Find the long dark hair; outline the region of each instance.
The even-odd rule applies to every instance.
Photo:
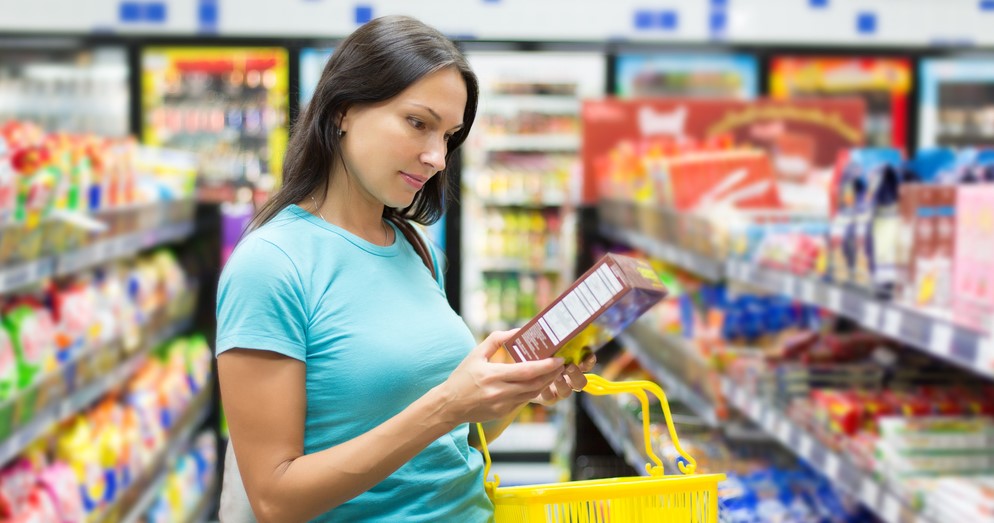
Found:
[[[254,217],[249,230],[262,226],[287,206],[318,192],[323,195],[327,188],[332,167],[341,157],[341,138],[338,132],[342,117],[351,106],[377,103],[389,100],[426,75],[447,67],[455,67],[464,79],[467,90],[467,101],[464,111],[462,127],[449,138],[446,159],[446,165],[454,152],[465,140],[475,119],[478,101],[478,82],[466,59],[453,43],[440,32],[411,17],[391,15],[375,19],[361,26],[337,46],[323,71],[312,98],[294,126],[284,160],[282,186]],[[445,212],[449,180],[448,167],[429,180],[416,195],[411,205],[403,209],[384,208],[384,217],[402,226],[407,219],[426,225],[434,224]]]

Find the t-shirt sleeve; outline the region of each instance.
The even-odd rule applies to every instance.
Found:
[[[306,362],[306,329],[308,316],[303,293],[303,284],[295,264],[283,250],[265,239],[248,236],[234,251],[224,267],[219,281],[217,295],[217,330],[216,351],[218,355],[232,348],[267,350]]]
[[[445,271],[445,264],[438,250],[430,239],[426,238],[422,236],[428,249],[434,269],[436,280],[444,295],[446,293],[444,273]]]

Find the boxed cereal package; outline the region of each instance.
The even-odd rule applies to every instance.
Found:
[[[646,261],[617,254],[607,254],[596,263],[567,290],[525,325],[511,338],[504,343],[504,348],[518,362],[535,360],[556,356],[563,357],[567,363],[578,363],[605,344],[651,307],[666,296],[667,291],[656,273]]]

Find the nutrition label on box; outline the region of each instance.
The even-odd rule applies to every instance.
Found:
[[[554,343],[558,344],[577,328],[581,324],[593,317],[598,310],[610,301],[613,296],[622,290],[622,286],[607,264],[603,264],[599,269],[579,283],[574,289],[567,294],[539,320],[540,325]]]

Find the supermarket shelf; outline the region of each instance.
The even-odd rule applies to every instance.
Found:
[[[17,430],[0,444],[0,464],[6,463],[19,454],[39,437],[48,432],[53,426],[85,409],[136,372],[146,360],[149,353],[162,343],[188,330],[192,324],[192,318],[169,326],[152,337],[139,351],[109,373],[103,375],[94,381],[85,385],[67,397],[45,408],[36,414],[30,422]]]
[[[655,347],[659,347],[663,350],[672,351],[679,351],[686,357],[692,357],[692,351],[683,340],[674,337],[657,334],[650,328],[637,321],[619,336],[624,345],[633,349],[636,358],[644,368],[660,381],[668,399],[681,402],[688,406],[695,414],[712,427],[717,427],[719,422],[716,409],[710,401],[691,388],[684,380],[671,371],[654,356]]]
[[[946,319],[932,316],[916,310],[887,302],[849,288],[793,275],[787,272],[758,267],[746,262],[736,261],[723,262],[695,254],[635,232],[602,225],[599,232],[605,237],[644,251],[651,255],[676,264],[707,279],[719,279],[725,276],[729,279],[788,296],[805,303],[823,307],[856,321],[866,328],[890,336],[918,349],[951,362],[970,371],[994,378],[994,338],[957,325]]]
[[[561,207],[566,204],[566,200],[562,198],[552,199],[534,199],[522,197],[509,198],[477,197],[477,199],[483,206],[496,207],[515,207],[535,209],[540,209],[552,207]]]
[[[612,423],[611,419],[618,416],[611,416],[607,411],[610,407],[607,399],[594,397],[588,394],[582,394],[580,397],[582,405],[616,454],[623,457],[627,463],[641,475],[648,476],[645,466],[650,460],[643,451],[637,448],[631,440],[621,433],[622,424]]]
[[[480,272],[524,272],[547,273],[553,273],[560,272],[561,268],[553,264],[545,263],[531,263],[525,260],[514,258],[501,259],[498,258],[480,259]]]
[[[733,261],[728,263],[727,273],[731,279],[755,285],[770,291],[777,292],[806,303],[827,307],[831,311],[859,322],[865,328],[879,332],[928,353],[985,376],[994,378],[994,338],[956,325],[947,320],[877,299],[858,291],[778,271],[757,267],[751,264]]]
[[[109,507],[99,520],[104,522],[117,521],[124,523],[136,523],[140,521],[151,506],[166,480],[169,472],[168,467],[189,449],[191,440],[196,432],[208,418],[213,408],[211,401],[212,391],[208,387],[193,400],[176,425],[170,429],[167,437],[168,445],[153,461],[154,465],[145,472],[144,477],[135,483],[120,497],[115,506]]]
[[[859,469],[846,458],[824,446],[804,428],[796,424],[779,410],[757,399],[754,395],[724,376],[721,380],[722,393],[732,404],[758,426],[781,442],[784,446],[806,461],[840,488],[854,496],[888,523],[922,523],[926,521],[921,515],[914,512],[907,503],[884,484]],[[652,374],[665,369],[663,364],[654,361],[654,351],[643,342],[636,341],[630,347],[637,352],[638,359]],[[603,430],[611,430],[610,424],[605,427],[592,415],[599,427]],[[620,453],[630,460],[622,442]],[[631,332],[626,332],[625,336],[631,337]],[[660,375],[661,382],[666,380]]]
[[[580,146],[580,135],[576,134],[545,134],[523,135],[489,135],[484,138],[483,149],[491,151],[552,151],[577,152]]]
[[[580,101],[577,97],[571,96],[541,95],[491,95],[481,100],[481,109],[487,113],[492,114],[498,113],[503,114],[516,114],[523,111],[551,114],[579,114],[581,107]]]
[[[3,269],[0,273],[0,293],[6,293],[32,284],[40,281],[53,275],[57,264],[56,258],[50,257],[19,264]]]
[[[827,478],[838,488],[858,499],[887,523],[928,523],[928,519],[911,508],[910,504],[884,483],[859,469],[846,458],[824,446],[804,428],[796,424],[780,411],[757,399],[754,395],[728,378],[722,378],[722,389],[725,395],[736,408],[765,430]]]
[[[190,236],[194,230],[194,223],[191,221],[166,226],[162,228],[128,234],[98,242],[71,253],[59,257],[56,262],[55,275],[61,276],[73,273],[88,267],[101,264],[112,260],[134,256],[141,251],[155,246],[168,244]]]
[[[673,264],[710,280],[719,280],[725,275],[725,266],[722,262],[672,245],[652,239],[638,232],[619,229],[603,224],[599,227],[601,235],[616,242],[625,244],[643,251],[654,257]]]
[[[189,221],[150,231],[140,232],[101,241],[67,254],[26,262],[0,269],[0,294],[10,292],[36,283],[53,276],[64,276],[88,267],[116,259],[130,257],[145,249],[174,242],[192,235],[195,223]]]
[[[557,427],[553,422],[533,423],[523,423],[517,422],[508,426],[498,439],[492,442],[489,446],[490,454],[500,454],[504,453],[511,454],[550,454],[555,444],[558,431]]]

